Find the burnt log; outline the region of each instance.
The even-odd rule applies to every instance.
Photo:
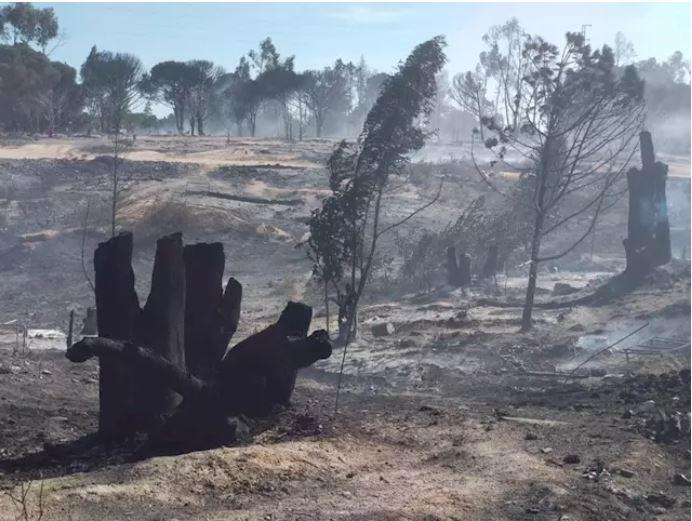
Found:
[[[153,349],[142,347],[126,341],[121,341],[100,337],[85,337],[68,348],[65,356],[74,363],[81,363],[95,357],[99,358],[100,363],[118,361],[129,368],[135,367],[151,375],[155,375],[169,387],[177,392],[182,396],[188,397],[202,394],[208,386],[207,382],[200,380],[177,366],[169,360],[157,353]]]
[[[372,326],[371,331],[374,337],[378,337],[387,336],[391,335],[395,333],[395,328],[393,324],[389,322],[382,322],[384,323],[379,323]]]
[[[332,348],[325,330],[317,330],[307,337],[283,337],[276,332],[282,327],[272,323],[267,329],[250,337],[233,348],[234,355],[226,358],[218,378],[210,382],[202,380],[181,369],[150,349],[130,343],[95,337],[82,339],[67,350],[67,358],[74,362],[82,362],[98,356],[102,364],[104,360],[117,360],[141,372],[145,372],[183,396],[184,400],[161,424],[152,426],[146,446],[141,452],[173,453],[188,450],[200,450],[236,442],[238,434],[239,415],[254,417],[264,416],[271,412],[274,405],[286,405],[292,391],[297,371],[331,355]],[[284,386],[290,381],[290,389]]]

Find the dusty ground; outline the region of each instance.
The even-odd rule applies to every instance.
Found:
[[[293,403],[269,429],[257,426],[253,444],[182,455],[128,462],[131,447],[93,447],[88,444],[97,422],[97,364],[71,365],[60,352],[37,348],[63,345],[64,339],[34,336],[28,353],[11,353],[17,342],[10,325],[0,332],[0,413],[5,420],[0,425],[0,521],[20,517],[7,491],[16,496],[29,485],[25,503],[34,512],[40,495],[46,519],[245,520],[680,520],[689,518],[690,489],[677,474],[690,477],[689,426],[689,371],[689,347],[671,355],[626,359],[623,351],[656,336],[690,337],[690,263],[680,263],[660,272],[634,293],[595,307],[576,306],[537,311],[534,331],[518,334],[519,309],[499,305],[522,295],[520,272],[494,286],[462,292],[441,288],[426,294],[408,293],[392,301],[379,294],[363,308],[360,340],[349,348],[338,415],[334,415],[334,393],[342,352],[302,374]],[[227,271],[246,285],[239,338],[271,321],[288,298],[303,298],[318,309],[313,327],[322,327],[323,316],[303,253],[294,247],[306,233],[305,220],[326,189],[322,163],[330,144],[318,140],[294,148],[279,142],[237,140],[227,146],[222,138],[137,138],[124,167],[126,183],[118,215],[123,227],[134,229],[137,244],[134,263],[141,300],[146,295],[154,240],[161,234],[181,228],[187,240],[222,240],[227,253]],[[0,323],[14,320],[35,328],[61,328],[70,309],[91,306],[80,258],[86,202],[91,201],[85,243],[86,271],[94,245],[108,235],[107,196],[109,166],[106,140],[85,139],[5,144],[0,150],[2,227]],[[558,280],[580,286],[611,276],[621,264],[608,244],[597,245],[595,260],[586,272],[573,269],[542,274],[543,300]],[[444,226],[483,186],[472,176],[451,181],[438,207],[420,216],[414,226]],[[424,201],[437,185],[433,178],[407,187],[394,195],[389,220]],[[598,357],[572,380],[535,375],[573,369],[600,348],[648,322],[643,332]],[[395,324],[395,334],[373,339],[370,326],[384,320]],[[76,456],[63,453],[77,439]],[[490,294],[499,302],[495,307],[482,299]]]

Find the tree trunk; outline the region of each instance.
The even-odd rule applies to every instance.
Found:
[[[181,371],[185,371],[185,265],[183,261],[183,249],[181,232],[158,239],[156,250],[150,293],[138,321],[135,337],[136,343],[147,346],[154,352],[167,360]],[[139,400],[135,403],[140,430],[150,430],[161,422],[162,416],[173,410],[180,402],[180,397],[162,381],[148,374],[141,374],[138,380],[138,389]]]
[[[323,122],[322,118],[317,116],[315,113],[316,138],[321,138],[322,134]]]
[[[195,134],[195,117],[193,116],[189,118],[190,130],[190,136],[194,136]]]
[[[471,258],[469,254],[465,253],[459,257],[459,278],[460,286],[470,286],[472,278],[471,273]]]
[[[626,273],[636,279],[642,277],[654,267],[669,262],[671,257],[670,236],[666,192],[667,165],[656,161],[650,132],[645,131],[640,134],[640,145],[642,165],[641,170],[633,168],[628,171],[627,176],[629,199],[628,222],[628,236],[623,242],[625,249],[627,261]]]
[[[222,283],[225,262],[225,257],[221,243],[187,245],[184,250],[187,289],[185,308],[185,350],[188,370],[193,374],[206,380],[215,377],[215,371],[226,350],[228,343],[238,327],[242,294],[242,286],[234,279],[230,277],[224,294]]]
[[[498,249],[497,245],[493,244],[489,246],[487,258],[483,266],[482,273],[483,278],[490,278],[495,277],[498,267]]]
[[[134,289],[134,274],[131,267],[133,241],[131,233],[122,233],[99,245],[94,256],[95,282],[95,291],[97,311],[97,325],[99,337],[123,341],[132,341],[134,337],[135,324],[140,313],[138,298]],[[119,359],[105,358],[100,362],[99,377],[99,433],[103,438],[115,439],[124,437],[135,432],[135,425],[130,419],[133,408],[135,383],[131,372]]]
[[[542,212],[538,210],[536,217],[533,233],[531,251],[530,265],[528,281],[524,306],[522,315],[521,330],[528,331],[532,325],[532,316],[537,278],[541,239],[544,216]]]
[[[325,327],[328,337],[330,334],[330,316],[329,299],[328,282],[325,278],[324,285],[324,292],[325,314]]]
[[[447,280],[450,285],[454,287],[459,287],[462,285],[459,271],[459,267],[456,252],[455,246],[449,246],[446,251],[446,260]]]
[[[274,405],[287,403],[293,391],[297,370],[332,355],[327,332],[318,331],[307,337],[313,309],[303,304],[289,302],[276,323],[238,344],[224,356],[229,341],[238,326],[242,288],[232,277],[221,293],[225,255],[220,243],[194,245],[183,248],[180,232],[158,240],[152,277],[151,292],[142,311],[139,306],[131,267],[133,235],[123,233],[98,246],[94,259],[95,270],[98,337],[86,337],[68,348],[66,357],[75,362],[82,362],[94,356],[100,357],[100,398],[99,431],[104,438],[116,440],[141,431],[150,433],[150,438],[165,447],[205,448],[234,440],[236,423],[228,417],[239,414],[266,415]],[[186,371],[186,357],[190,362],[190,369]]]

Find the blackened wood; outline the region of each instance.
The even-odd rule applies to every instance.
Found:
[[[625,249],[627,262],[626,273],[638,279],[656,266],[667,263],[671,258],[670,235],[668,217],[666,191],[667,165],[655,161],[655,157],[651,134],[645,131],[640,134],[640,146],[642,166],[641,170],[632,167],[627,173],[627,178],[629,197],[628,222],[628,236],[623,242]]]
[[[465,253],[459,257],[459,280],[461,286],[467,286],[471,284],[471,258],[469,254]]]
[[[187,289],[185,309],[185,350],[188,370],[199,377],[210,378],[216,365],[221,359],[227,346],[220,347],[217,339],[220,335],[219,309],[222,301],[222,283],[225,261],[222,243],[201,243],[185,246],[184,255],[187,283]]]
[[[222,243],[201,243],[186,246],[184,250],[187,284],[185,311],[185,346],[187,369],[194,374],[202,378],[213,378],[226,351],[228,344],[238,327],[243,288],[237,280],[230,278],[224,291],[222,285],[225,261]]]
[[[193,398],[201,396],[209,386],[206,382],[195,377],[186,372],[166,358],[147,348],[128,342],[119,341],[100,337],[86,337],[69,347],[65,356],[72,362],[81,363],[97,356],[102,363],[116,360],[127,364],[127,368],[137,367],[151,376],[165,382],[167,386],[173,389],[183,396]]]
[[[461,283],[457,258],[455,246],[449,246],[446,250],[446,262],[447,280],[450,285],[454,287],[458,287],[461,286]]]
[[[306,337],[312,318],[312,308],[306,304],[289,301],[277,320],[276,324],[285,336],[302,337]]]
[[[233,347],[223,361],[221,377],[211,382],[204,381],[186,372],[152,350],[132,343],[97,337],[86,337],[67,349],[66,357],[73,362],[80,363],[94,357],[99,357],[101,363],[117,361],[131,369],[135,368],[162,382],[174,389],[188,401],[197,405],[202,413],[218,414],[221,409],[224,415],[265,412],[272,404],[287,403],[293,388],[288,389],[282,386],[284,375],[293,373],[331,355],[332,349],[326,330],[319,330],[304,338],[286,337],[282,332],[282,328],[275,323],[264,330],[249,337]]]
[[[378,337],[387,336],[391,335],[395,333],[395,328],[393,324],[389,322],[382,322],[372,326],[371,331],[374,337]]]
[[[95,292],[97,311],[97,325],[99,336],[115,340],[132,341],[134,334],[135,323],[140,313],[139,303],[134,287],[134,275],[131,265],[133,240],[131,233],[122,233],[98,245],[94,257],[95,279]],[[134,380],[131,371],[120,359],[101,359],[99,371],[99,432],[102,437],[112,439],[122,438],[134,432],[136,428],[131,417],[134,399]]]
[[[219,380],[224,387],[225,401],[237,409],[242,408],[246,414],[257,415],[265,414],[272,403],[287,404],[293,391],[299,366],[292,362],[292,357],[296,356],[292,341],[305,338],[312,318],[312,308],[302,303],[289,302],[276,322],[265,329],[245,339],[228,351],[220,366]]]
[[[497,245],[493,244],[488,247],[488,253],[484,264],[482,270],[482,274],[483,278],[490,278],[495,277],[498,269],[498,249]]]
[[[182,238],[181,232],[162,237],[157,242],[150,293],[139,319],[135,336],[136,343],[147,346],[180,370],[185,372],[185,294],[186,288]],[[180,396],[163,381],[155,375],[139,372],[137,391],[134,410],[138,418],[141,429],[148,430],[180,403]]]
[[[229,278],[224,293],[219,310],[220,320],[220,338],[218,341],[222,349],[219,348],[216,352],[221,352],[216,364],[223,358],[229,342],[237,330],[239,324],[242,296],[242,286],[235,278]]]

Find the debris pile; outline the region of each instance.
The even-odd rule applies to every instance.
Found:
[[[650,374],[640,374],[627,377],[620,383],[621,389],[618,397],[624,401],[626,408],[623,413],[623,418],[631,421],[632,425],[637,431],[659,443],[673,443],[686,440],[689,445],[690,438],[690,369],[684,369],[678,372],[674,371],[658,375]]]

